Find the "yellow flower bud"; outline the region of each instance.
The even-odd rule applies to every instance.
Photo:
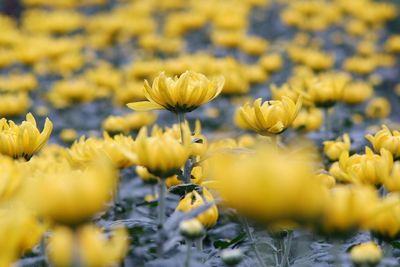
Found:
[[[71,128],[66,128],[68,129],[63,129],[60,133],[60,139],[65,142],[67,143],[71,143],[77,139],[78,135],[76,130]]]
[[[237,110],[235,117],[235,122],[238,127],[245,129],[249,129],[254,131],[261,135],[272,135],[281,133],[291,125],[300,110],[302,103],[300,99],[296,103],[287,97],[283,96],[281,101],[279,100],[273,100],[262,103],[261,97],[253,103],[253,106],[247,103],[242,107]]]
[[[351,249],[350,253],[351,259],[355,266],[366,266],[373,267],[378,265],[381,260],[383,254],[380,248],[377,244],[372,241],[364,243],[355,246]]]
[[[345,88],[343,94],[343,102],[344,102],[351,105],[355,105],[363,102],[369,98],[373,95],[373,87],[370,85],[366,83],[362,82],[355,82],[348,84]]]
[[[176,211],[188,212],[205,204],[206,203],[213,203],[214,199],[210,192],[203,186],[203,195],[201,195],[195,190],[190,193],[186,194],[186,196],[181,200],[176,208]],[[197,220],[201,222],[203,226],[207,228],[211,227],[216,224],[219,215],[217,207],[214,203],[210,208],[197,216]]]

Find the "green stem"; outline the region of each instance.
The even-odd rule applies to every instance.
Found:
[[[330,123],[330,119],[329,110],[328,108],[323,108],[324,116],[324,132],[325,140],[329,140]]]
[[[78,233],[76,229],[74,229],[73,238],[72,258],[72,267],[81,267],[83,266],[81,260],[80,245]]]
[[[290,254],[291,247],[293,234],[292,235],[292,231],[288,231],[287,237],[286,238],[286,242],[283,243],[284,246],[282,259],[281,262],[281,266],[283,267],[290,266],[289,258]]]
[[[197,239],[196,242],[196,246],[197,250],[201,252],[202,250],[203,252],[203,237],[201,237]]]
[[[160,179],[159,184],[158,211],[159,211],[158,216],[158,220],[159,226],[163,226],[165,219],[165,183],[164,179]]]
[[[243,223],[244,229],[247,235],[250,240],[251,244],[251,246],[255,254],[260,266],[263,267],[267,267],[263,260],[257,247],[256,244],[254,237],[251,231],[248,223],[246,219],[244,217],[243,219]]]
[[[190,240],[188,240],[186,241],[187,245],[187,251],[186,255],[185,264],[184,266],[186,267],[190,267],[191,251],[192,245],[192,241]]]
[[[184,144],[184,138],[183,129],[183,125],[185,122],[185,113],[177,113],[178,122],[180,130],[181,139],[181,143]]]

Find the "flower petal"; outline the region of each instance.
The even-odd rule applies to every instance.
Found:
[[[157,110],[164,109],[164,107],[155,103],[147,101],[139,101],[141,102],[136,102],[127,104],[127,106],[131,109],[138,111],[144,111]]]

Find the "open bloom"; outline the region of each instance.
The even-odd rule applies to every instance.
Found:
[[[23,121],[20,125],[16,125],[12,120],[8,121],[4,118],[0,120],[0,153],[7,155],[14,158],[18,158],[23,157],[27,159],[31,158],[33,154],[40,150],[46,143],[49,138],[52,131],[53,126],[52,122],[48,119],[46,119],[43,131],[41,132],[38,130],[35,119],[31,113],[26,114],[26,121]]]
[[[176,206],[176,211],[189,212],[194,209],[199,207],[207,203],[213,203],[214,199],[210,192],[204,187],[202,187],[203,193],[201,196],[197,191],[194,190],[186,195],[179,203],[177,207]],[[217,207],[214,203],[210,208],[197,216],[197,219],[202,223],[204,227],[212,227],[217,221],[219,216]]]
[[[383,147],[387,150],[392,153],[392,154],[395,158],[399,158],[400,156],[400,132],[395,130],[391,131],[386,125],[382,125],[382,130],[381,130],[375,134],[375,136],[370,135],[370,134],[366,136],[366,138],[373,146],[375,150],[376,151],[380,151]]]
[[[393,164],[393,158],[390,152],[383,148],[380,152],[381,155],[375,154],[373,152],[369,147],[365,147],[365,154],[361,155],[357,154],[350,156],[348,152],[343,152],[340,157],[339,162],[340,169],[343,171],[342,175],[344,176],[345,180],[352,181],[356,183],[360,183],[374,185],[378,185],[382,183],[382,179],[389,173],[392,168]]]
[[[261,135],[270,135],[282,133],[285,130],[290,126],[296,117],[302,105],[301,99],[296,102],[283,95],[282,100],[273,100],[262,103],[262,99],[260,98],[255,101],[252,106],[248,103],[238,109],[235,118],[236,124],[241,128],[246,129],[250,129]]]
[[[351,143],[350,138],[348,134],[344,134],[343,136],[343,140],[342,142],[339,138],[335,141],[325,141],[323,142],[324,146],[324,152],[330,160],[338,160],[342,152],[346,151],[350,151]]]
[[[187,71],[178,77],[171,78],[162,73],[154,79],[152,86],[151,87],[146,79],[144,85],[144,92],[148,101],[137,102],[128,104],[129,108],[140,111],[144,111],[158,109],[165,109],[177,113],[190,112],[198,107],[211,101],[221,93],[224,83],[224,78],[221,76],[214,78],[208,79],[205,75],[191,71]]]
[[[92,267],[104,266],[105,267],[118,265],[117,264],[122,260],[126,253],[128,248],[128,238],[127,231],[123,228],[112,229],[110,238],[106,237],[102,230],[92,225],[87,225],[80,228],[75,232],[69,228],[65,227],[57,227],[53,232],[49,239],[49,245],[47,249],[50,261],[57,267],[64,267],[71,266],[78,260],[83,266]],[[78,250],[79,259],[74,258],[74,251],[76,247]]]

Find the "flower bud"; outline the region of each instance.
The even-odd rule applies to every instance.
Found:
[[[201,237],[204,233],[204,228],[202,224],[199,220],[194,218],[195,219],[186,220],[182,221],[179,226],[180,232],[183,236],[189,239],[196,239]]]
[[[373,242],[371,241],[369,242],[360,244],[352,248],[350,253],[351,259],[354,265],[357,266],[368,266],[372,267],[378,265],[382,257],[382,252],[379,246]]]
[[[226,249],[222,251],[221,256],[222,261],[228,266],[233,266],[237,265],[242,261],[243,255],[242,251],[239,249]]]

